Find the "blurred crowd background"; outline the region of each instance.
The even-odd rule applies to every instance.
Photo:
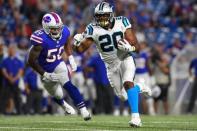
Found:
[[[141,97],[142,104],[139,106],[142,113],[151,115],[160,114],[167,114],[175,112],[184,113],[196,113],[195,102],[195,94],[190,101],[192,89],[192,81],[187,81],[190,77],[188,72],[190,63],[197,55],[196,51],[197,47],[197,2],[194,0],[105,0],[114,6],[115,16],[127,16],[136,32],[138,40],[141,46],[142,51],[146,52],[149,63],[152,70],[149,75],[155,76],[155,83],[152,85],[155,93],[153,98],[149,98]],[[12,114],[43,114],[47,113],[54,114],[62,114],[62,110],[58,108],[53,102],[50,97],[44,89],[39,75],[34,72],[26,63],[26,58],[28,53],[28,49],[31,47],[29,39],[32,33],[36,30],[42,28],[41,21],[44,14],[52,11],[56,12],[61,16],[63,23],[69,27],[72,35],[83,32],[87,24],[93,21],[93,17],[94,7],[102,1],[98,0],[11,0],[0,0],[0,65],[1,69],[0,84],[0,113],[9,115]],[[78,87],[86,100],[86,104],[93,114],[103,114],[128,115],[129,113],[126,102],[121,102],[114,94],[107,79],[104,65],[93,45],[85,54],[74,54],[78,67],[77,72],[71,74],[73,83]],[[68,94],[64,98],[72,104]],[[4,75],[4,72],[8,72],[9,76]],[[159,104],[158,101],[162,101],[163,105]],[[184,88],[188,90],[183,92]]]

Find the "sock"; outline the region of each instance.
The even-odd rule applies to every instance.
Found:
[[[138,85],[135,85],[134,87],[127,90],[128,100],[130,108],[132,113],[139,113],[138,105],[139,99],[138,101],[140,89]]]
[[[115,94],[114,96],[114,107],[119,108],[120,106],[120,100]]]
[[[67,90],[68,93],[74,102],[75,104],[79,109],[85,107],[85,104],[82,96],[77,88],[78,87],[75,87],[69,80],[68,82],[64,84],[63,88]]]
[[[63,106],[64,102],[64,100],[62,99],[58,99],[54,97],[53,96],[53,100],[58,104],[61,106]]]
[[[128,100],[124,101],[124,107],[128,108],[129,106]]]

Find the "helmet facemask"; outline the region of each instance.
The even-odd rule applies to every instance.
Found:
[[[94,17],[95,17],[95,20],[98,25],[104,28],[108,28],[110,24],[113,20],[113,13],[109,12],[111,13],[96,13]]]
[[[62,30],[62,26],[59,26],[55,27],[49,27],[49,34],[52,38],[59,39],[61,36]]]

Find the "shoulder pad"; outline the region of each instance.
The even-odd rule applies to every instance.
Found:
[[[85,32],[85,34],[92,35],[93,35],[93,30],[94,32],[93,26],[94,25],[91,24],[87,25]]]
[[[123,27],[127,27],[131,24],[130,23],[127,17],[121,16],[117,16],[119,17],[115,17],[115,20],[119,21],[125,26]]]
[[[32,42],[41,44],[43,41],[42,34],[43,36],[44,32],[43,30],[39,30],[35,31],[31,36],[30,39]]]
[[[122,22],[125,27],[127,27],[131,24],[130,23],[128,19],[129,18],[127,18],[123,16],[122,17]]]
[[[65,36],[70,36],[70,31],[68,27],[64,25],[63,26],[63,30],[62,28],[63,32],[67,35]]]

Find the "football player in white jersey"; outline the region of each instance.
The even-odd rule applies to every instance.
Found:
[[[108,3],[104,2],[100,2],[96,7],[94,12],[95,22],[88,25],[84,33],[80,34],[76,34],[74,37],[74,44],[73,48],[78,52],[83,52],[90,47],[91,44],[95,43],[98,51],[99,51],[101,57],[105,64],[109,81],[115,92],[117,96],[124,100],[128,99],[132,114],[131,117],[131,121],[129,121],[130,126],[135,127],[139,127],[142,125],[138,109],[138,96],[140,92],[146,93],[147,95],[151,95],[151,90],[142,83],[138,84],[134,84],[133,80],[135,72],[135,66],[133,58],[129,56],[129,53],[132,52],[138,51],[138,46],[136,37],[131,25],[127,18],[122,16],[118,17],[114,17],[112,6]]]

